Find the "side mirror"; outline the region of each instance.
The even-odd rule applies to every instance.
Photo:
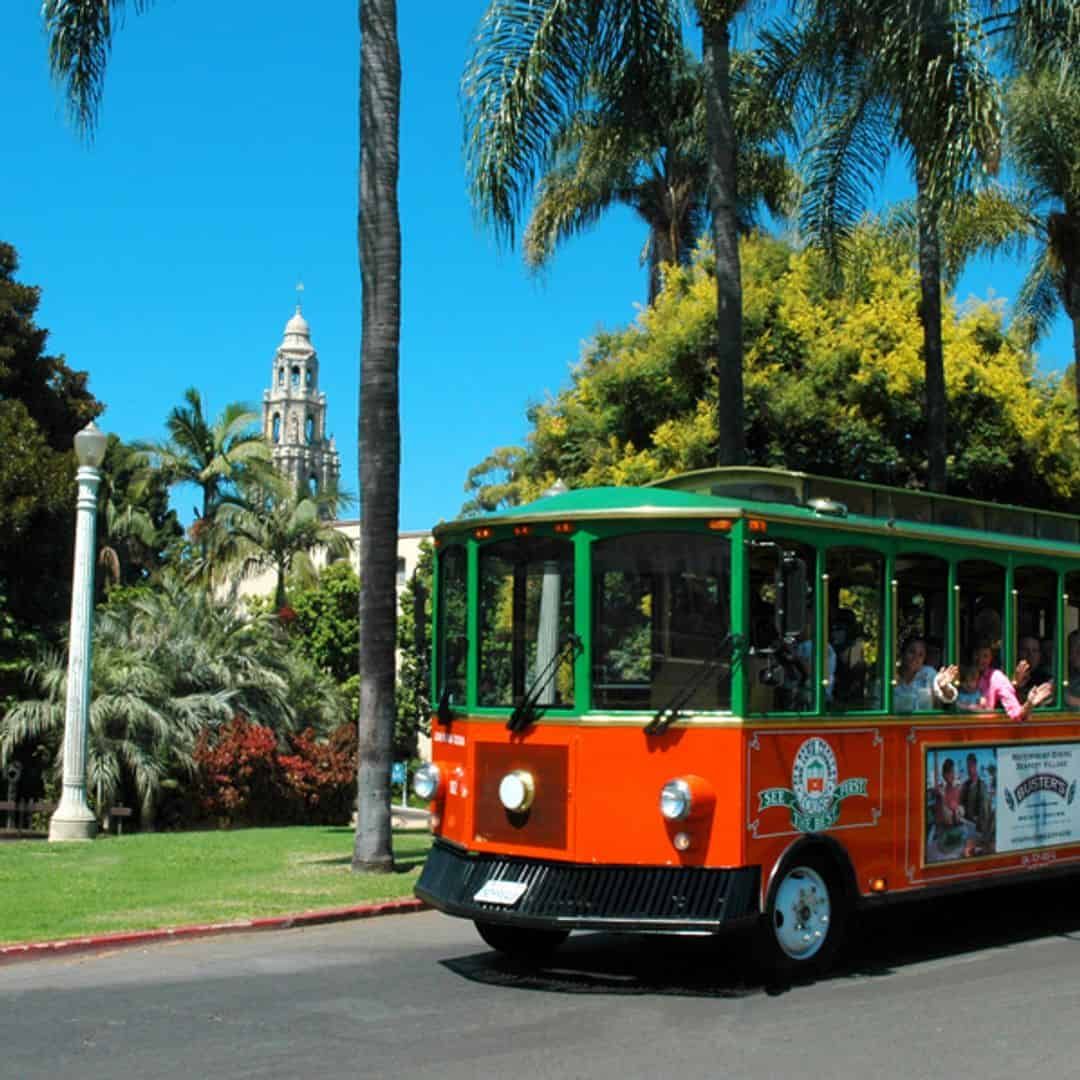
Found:
[[[779,563],[777,578],[776,630],[779,636],[786,641],[791,641],[803,634],[806,628],[806,605],[808,574],[805,561],[792,551],[782,551]]]

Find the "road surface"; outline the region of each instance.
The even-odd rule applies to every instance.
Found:
[[[878,1078],[1076,1076],[1080,1063],[1080,879],[994,891],[891,909],[868,918],[834,974],[810,983],[773,987],[756,971],[746,938],[635,938],[601,934],[575,934],[547,969],[532,973],[513,968],[482,944],[469,924],[431,911],[300,930],[168,943],[106,954],[22,962],[0,967],[0,1076],[7,1080],[213,1078],[497,1078],[770,1077]]]

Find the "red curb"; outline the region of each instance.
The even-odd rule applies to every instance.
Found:
[[[15,944],[0,947],[0,964],[77,953],[148,944],[173,939],[217,936],[231,933],[289,929],[392,914],[403,914],[427,909],[428,905],[415,897],[386,902],[221,923],[204,924],[73,938],[64,940]]]

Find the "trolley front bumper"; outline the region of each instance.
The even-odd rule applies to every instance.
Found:
[[[417,896],[443,912],[479,921],[538,928],[601,929],[627,931],[711,931],[759,915],[760,867],[725,868],[632,866],[603,866],[513,857],[465,851],[436,838],[415,890]]]

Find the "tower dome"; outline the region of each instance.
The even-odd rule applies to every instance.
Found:
[[[302,314],[300,304],[297,304],[296,311],[286,324],[281,349],[293,351],[312,351],[310,336],[310,326]]]

